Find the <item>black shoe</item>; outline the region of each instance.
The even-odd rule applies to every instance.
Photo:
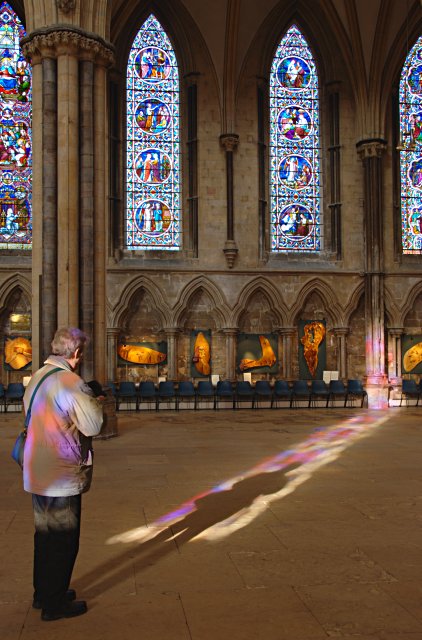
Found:
[[[46,609],[42,609],[41,620],[46,621],[51,621],[58,620],[64,618],[69,618],[79,616],[84,614],[88,611],[86,601],[77,601],[67,602],[62,608],[58,610],[52,611]]]
[[[66,592],[65,597],[66,601],[69,602],[74,601],[76,598],[76,592],[74,589],[70,589]],[[42,609],[42,605],[40,601],[38,599],[34,599],[32,605],[33,608],[38,610]]]

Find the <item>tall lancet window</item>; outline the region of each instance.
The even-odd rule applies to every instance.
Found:
[[[26,34],[22,24],[16,14],[7,2],[1,2],[0,7],[0,249],[31,249],[32,236],[31,187],[32,174],[31,163],[31,70],[22,53],[19,42]]]
[[[410,51],[403,67],[400,82],[399,98],[400,106],[400,169],[401,191],[401,221],[403,254],[422,254],[422,248],[422,36]]]
[[[319,152],[319,103],[318,80],[315,62],[307,42],[298,28],[294,24],[288,30],[279,45],[272,63],[270,81],[270,190],[271,252],[315,252],[321,249],[320,185]]]
[[[180,160],[179,75],[176,57],[168,36],[154,16],[150,15],[137,34],[130,51],[127,69],[127,162],[126,177],[127,191],[126,214],[126,245],[128,249],[153,250],[177,250],[181,247],[180,178]]]

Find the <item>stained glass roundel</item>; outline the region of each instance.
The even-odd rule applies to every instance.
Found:
[[[272,252],[286,252],[319,251],[321,247],[319,143],[319,110],[318,77],[312,54],[304,37],[294,24],[286,33],[279,45],[272,63],[270,81],[270,181],[271,247]]]
[[[126,247],[132,250],[179,250],[181,243],[180,185],[179,116],[179,77],[176,57],[168,36],[154,16],[150,15],[137,34],[130,51],[127,69],[127,163],[126,175],[127,189],[126,216]]]
[[[400,154],[401,207],[402,247],[405,254],[422,254],[422,36],[410,51],[403,67],[400,81],[399,100],[401,149]]]
[[[31,187],[32,174],[31,123],[31,70],[21,51],[19,43],[20,39],[26,35],[19,18],[7,2],[1,2],[0,7],[0,249],[31,249],[32,234]]]

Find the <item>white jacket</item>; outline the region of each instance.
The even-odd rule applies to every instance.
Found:
[[[26,414],[34,390],[41,378],[49,371],[58,366],[61,370],[52,374],[43,381],[37,391],[31,409],[31,417],[25,447],[23,473],[25,491],[35,494],[53,497],[62,497],[76,495],[87,491],[90,487],[92,475],[92,458],[91,437],[100,433],[103,417],[101,405],[79,375],[73,372],[68,362],[63,357],[50,355],[43,366],[32,376],[25,393],[23,402]]]

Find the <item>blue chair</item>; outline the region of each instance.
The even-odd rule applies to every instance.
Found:
[[[342,380],[330,380],[329,387],[329,403],[333,407],[335,402],[339,400],[343,400],[343,406],[346,407],[347,397],[347,389]]]
[[[406,406],[409,406],[408,400],[412,399],[416,399],[416,405],[413,406],[418,406],[419,400],[421,393],[419,388],[414,379],[402,379],[402,387],[400,401],[400,406],[402,406],[403,397],[406,401]]]
[[[174,405],[174,408],[177,409],[177,400],[176,389],[173,381],[167,380],[159,382],[157,393],[157,410],[159,410],[161,404],[167,404],[171,406]]]
[[[23,404],[23,398],[25,391],[25,389],[22,383],[9,383],[5,391],[5,411],[7,411],[10,405],[16,405],[19,407],[19,411]]]
[[[262,401],[267,401],[270,403],[269,406],[271,409],[272,401],[273,391],[269,382],[265,380],[258,380],[255,384],[254,394],[253,401],[253,408],[257,408],[261,400]]]
[[[278,406],[278,401],[287,401],[289,407],[291,406],[292,392],[291,388],[286,380],[276,380],[274,385],[272,398],[272,402],[271,406],[277,408]]]
[[[361,381],[357,379],[349,379],[347,383],[347,404],[353,408],[355,400],[361,400],[361,409],[364,405],[366,400],[366,406],[368,406],[368,395],[365,389],[364,389]]]
[[[135,404],[135,409],[138,410],[138,396],[136,387],[133,381],[123,381],[119,383],[116,395],[116,411],[120,410],[120,405],[123,403],[130,405],[131,404]]]
[[[185,402],[183,403],[192,404],[192,409],[196,409],[196,393],[194,385],[191,381],[180,381],[178,386],[177,395],[177,409],[180,409],[180,403]]]
[[[235,399],[234,404],[235,408],[239,408],[242,402],[251,402],[251,408],[253,407],[254,397],[254,390],[252,386],[249,381],[237,381],[235,388]]]
[[[216,386],[215,395],[215,408],[218,409],[220,400],[224,402],[230,401],[233,409],[235,408],[235,393],[231,381],[227,380],[220,381],[219,379]]]
[[[312,380],[311,385],[310,401],[309,405],[314,408],[317,407],[317,401],[325,401],[325,407],[328,407],[329,395],[329,390],[327,384],[322,380]]]
[[[298,402],[306,400],[309,408],[311,399],[311,390],[306,380],[297,380],[293,382],[291,401],[291,407],[298,407]]]
[[[6,410],[5,397],[5,389],[3,384],[1,382],[0,385],[0,407],[3,407],[4,412]]]
[[[142,381],[139,386],[138,393],[138,408],[140,409],[142,404],[146,404],[154,409],[157,409],[157,393],[155,385],[152,381]]]
[[[199,408],[199,404],[203,401],[207,404],[211,402],[212,404],[212,408],[215,409],[215,390],[211,382],[202,380],[197,383],[198,385],[196,390],[197,398],[197,408]]]

